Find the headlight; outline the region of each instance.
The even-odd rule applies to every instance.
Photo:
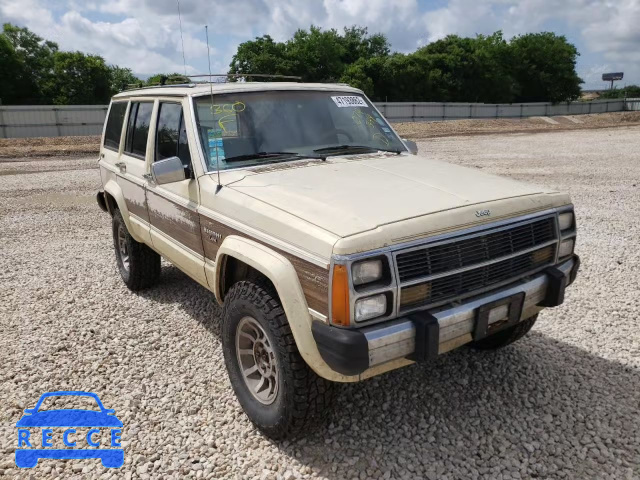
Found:
[[[559,227],[561,231],[567,230],[572,228],[574,224],[574,213],[572,212],[567,212],[559,215]]]
[[[381,259],[376,259],[374,260],[366,260],[353,264],[352,269],[353,284],[357,286],[374,282],[381,279],[383,275],[383,264]]]
[[[574,250],[574,246],[575,242],[573,238],[564,241],[560,244],[558,256],[560,257],[558,258],[563,258],[568,256],[572,254]]]
[[[384,315],[387,309],[387,297],[384,293],[357,300],[355,304],[355,321],[360,322]]]

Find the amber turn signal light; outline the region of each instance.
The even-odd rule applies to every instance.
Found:
[[[349,293],[348,272],[346,266],[342,265],[334,265],[332,283],[332,323],[341,326],[348,326],[350,322]]]

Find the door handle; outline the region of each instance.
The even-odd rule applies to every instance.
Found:
[[[119,163],[115,163],[115,166],[120,169],[121,174],[122,173],[126,172],[126,163],[124,162],[117,162]]]

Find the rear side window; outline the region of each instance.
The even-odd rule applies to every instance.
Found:
[[[131,104],[125,147],[125,152],[129,153],[135,156],[144,157],[146,153],[146,147],[150,123],[153,106],[153,102],[136,102]]]
[[[118,150],[120,145],[122,127],[128,102],[114,102],[111,106],[106,126],[104,140],[104,146],[111,149]]]
[[[158,119],[156,145],[156,161],[175,156],[179,157],[185,167],[189,167],[191,161],[186,132],[182,107],[180,104],[172,103],[160,103],[160,109]]]

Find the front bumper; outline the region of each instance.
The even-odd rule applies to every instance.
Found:
[[[564,301],[564,289],[574,281],[580,264],[579,256],[574,255],[571,259],[529,278],[518,281],[501,289],[468,299],[459,304],[443,306],[429,311],[419,312],[381,324],[356,330],[340,329],[315,320],[312,326],[312,332],[322,358],[335,371],[345,375],[359,375],[368,369],[402,357],[413,360],[425,360],[456,348],[473,340],[479,315],[478,311],[480,307],[512,297],[523,296],[521,313],[516,322],[532,317],[545,307],[557,306]]]

